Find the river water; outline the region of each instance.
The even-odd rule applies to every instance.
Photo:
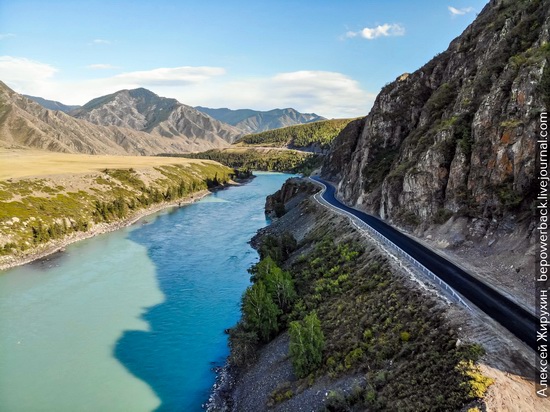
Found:
[[[129,227],[70,245],[65,251],[50,258],[0,273],[0,412],[159,411],[200,411],[215,379],[213,366],[222,365],[228,353],[227,338],[223,331],[238,321],[240,297],[249,283],[248,267],[257,260],[257,254],[247,243],[257,230],[267,224],[264,212],[265,197],[277,190],[290,175],[257,172],[258,177],[248,184],[217,192],[192,205],[170,209],[147,217]]]

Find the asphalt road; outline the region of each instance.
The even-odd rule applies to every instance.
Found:
[[[318,177],[312,177],[312,179],[325,185],[326,189],[322,196],[329,204],[352,214],[376,230],[406,252],[445,282],[457,292],[467,299],[492,318],[498,322],[534,350],[537,350],[536,338],[537,318],[533,315],[492,288],[434,252],[375,217],[347,206],[340,202],[335,196],[335,188],[329,183]]]

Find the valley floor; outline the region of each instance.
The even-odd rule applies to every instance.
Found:
[[[0,148],[0,180],[47,176],[68,174],[89,173],[97,172],[103,169],[132,168],[151,168],[169,164],[197,164],[197,160],[177,157],[131,156],[94,155],[76,154],[71,154],[33,150],[10,149]]]

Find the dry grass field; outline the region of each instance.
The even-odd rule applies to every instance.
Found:
[[[34,177],[39,177],[63,174],[73,174],[95,172],[105,169],[153,167],[165,165],[180,164],[208,163],[211,161],[173,157],[129,156],[92,155],[76,154],[69,154],[32,150],[0,149],[0,180]]]

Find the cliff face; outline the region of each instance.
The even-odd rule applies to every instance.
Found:
[[[549,2],[538,0],[492,0],[465,32],[451,43],[449,48],[414,73],[403,75],[382,89],[369,115],[363,119],[351,123],[336,139],[322,169],[324,177],[338,182],[338,194],[348,203],[401,225],[420,231],[446,221],[452,216],[467,218],[469,234],[478,237],[500,228],[512,233],[520,227],[528,228],[532,220],[531,206],[535,196],[535,155],[539,116],[549,98],[546,84],[550,84]]]

